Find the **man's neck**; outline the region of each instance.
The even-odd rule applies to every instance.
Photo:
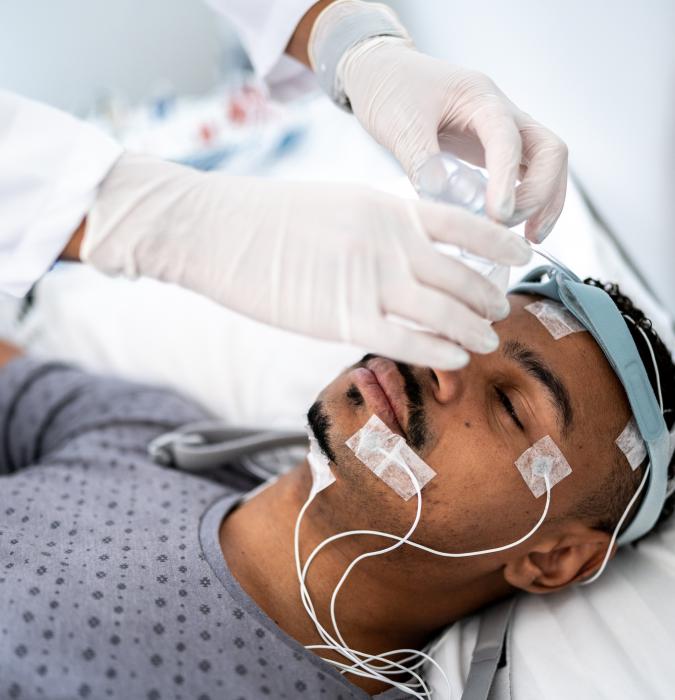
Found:
[[[221,549],[231,572],[246,592],[282,630],[305,646],[324,643],[302,604],[294,556],[294,528],[299,511],[309,492],[308,468],[304,464],[283,477],[237,509],[223,521],[220,531]],[[351,648],[370,653],[380,653],[399,648],[422,648],[439,629],[480,606],[494,596],[493,584],[466,586],[466,579],[454,586],[451,580],[443,588],[442,595],[431,595],[429,591],[416,586],[397,586],[396,572],[378,564],[376,568],[357,565],[340,591],[336,606],[336,619],[343,638]],[[334,636],[329,614],[331,594],[350,562],[361,553],[383,547],[382,542],[366,543],[364,538],[344,538],[325,548],[316,558],[308,571],[307,583],[317,616],[324,628]],[[312,517],[313,503],[305,517],[300,534],[300,553],[303,564],[311,552],[324,539],[336,532],[323,532],[321,519]],[[387,689],[388,685],[349,674],[348,679],[371,694]],[[319,656],[345,662],[345,658],[334,652],[317,649]]]

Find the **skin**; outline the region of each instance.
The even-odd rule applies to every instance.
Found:
[[[532,314],[523,309],[534,297],[510,295],[511,316],[493,325],[502,342],[497,353],[473,356],[470,365],[456,372],[444,372],[416,367],[411,369],[422,388],[422,408],[427,428],[417,452],[438,474],[423,490],[422,519],[412,539],[442,551],[461,552],[486,549],[516,541],[531,529],[543,512],[545,496],[535,499],[513,462],[539,438],[549,434],[572,467],[572,474],[553,487],[550,512],[543,526],[520,546],[501,553],[460,559],[443,558],[407,547],[364,561],[355,568],[340,592],[336,610],[341,633],[352,648],[375,653],[405,647],[420,648],[442,627],[517,590],[540,594],[558,591],[593,573],[602,562],[611,537],[591,524],[568,516],[588,491],[601,486],[617,458],[613,440],[598,440],[597,435],[619,435],[630,415],[622,387],[589,333],[575,333],[556,341]],[[235,511],[222,523],[220,537],[224,558],[243,587],[283,630],[305,645],[321,642],[300,602],[292,548],[294,523],[311,485],[308,466],[305,462]],[[358,374],[349,368],[319,394],[330,425],[327,436],[335,458],[331,466],[337,482],[319,494],[305,515],[300,541],[302,561],[326,536],[353,529],[373,529],[404,535],[416,512],[416,497],[406,502],[361,464],[343,443],[375,413],[392,423],[387,407],[374,401],[356,404],[352,389]],[[346,538],[326,548],[316,559],[308,575],[309,589],[323,626],[331,630],[327,612],[331,593],[348,564],[359,554],[389,545],[392,541],[361,536]],[[513,341],[525,343],[542,357],[568,388],[574,419],[572,428],[564,432],[548,392],[502,351]],[[524,428],[522,432],[498,399],[495,386],[506,392]],[[351,676],[351,680],[372,694],[385,689],[385,685]],[[400,377],[392,364],[379,361],[392,377]],[[409,428],[405,408],[400,422],[403,429]]]

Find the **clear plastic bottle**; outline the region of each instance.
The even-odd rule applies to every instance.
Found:
[[[487,186],[487,179],[480,170],[472,167],[448,153],[440,153],[429,158],[417,169],[415,177],[415,186],[420,197],[432,200],[460,206],[476,214],[485,214],[485,198]]]
[[[421,198],[442,202],[462,207],[475,214],[484,216],[487,184],[487,179],[480,170],[472,167],[448,153],[440,153],[426,160],[418,169],[415,176],[415,188]],[[490,279],[505,292],[508,286],[510,269],[460,249],[459,256],[463,262]]]

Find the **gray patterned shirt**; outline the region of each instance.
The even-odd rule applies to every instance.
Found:
[[[182,424],[210,417],[201,407],[169,390],[92,375],[69,366],[21,357],[0,368],[0,698],[185,700],[326,699],[368,698],[366,694],[279,629],[238,585],[222,556],[217,533],[224,516],[256,482],[234,472],[219,483],[155,465],[146,454],[149,440]],[[392,700],[409,696],[392,689],[377,698]]]

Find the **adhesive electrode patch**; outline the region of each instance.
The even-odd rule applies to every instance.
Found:
[[[420,490],[436,475],[435,471],[412,450],[402,436],[392,432],[377,415],[373,415],[366,424],[347,440],[346,444],[360,461],[402,498],[407,501],[418,492],[405,466],[411,471],[417,481]]]
[[[617,446],[625,456],[632,470],[637,469],[647,456],[647,452],[645,444],[640,434],[635,418],[632,415],[624,429],[615,441]]]
[[[330,467],[329,461],[322,451],[314,434],[310,427],[306,427],[307,432],[310,445],[310,449],[307,458],[312,476],[312,486],[311,493],[316,494],[329,486],[336,481],[335,477]]]
[[[582,324],[560,303],[548,299],[532,302],[523,308],[535,316],[549,332],[553,338],[557,340],[572,333],[584,331],[586,330]]]
[[[537,498],[546,493],[546,482],[543,474],[548,474],[550,489],[573,471],[561,451],[551,437],[547,435],[537,441],[516,460],[515,465],[533,494]]]

